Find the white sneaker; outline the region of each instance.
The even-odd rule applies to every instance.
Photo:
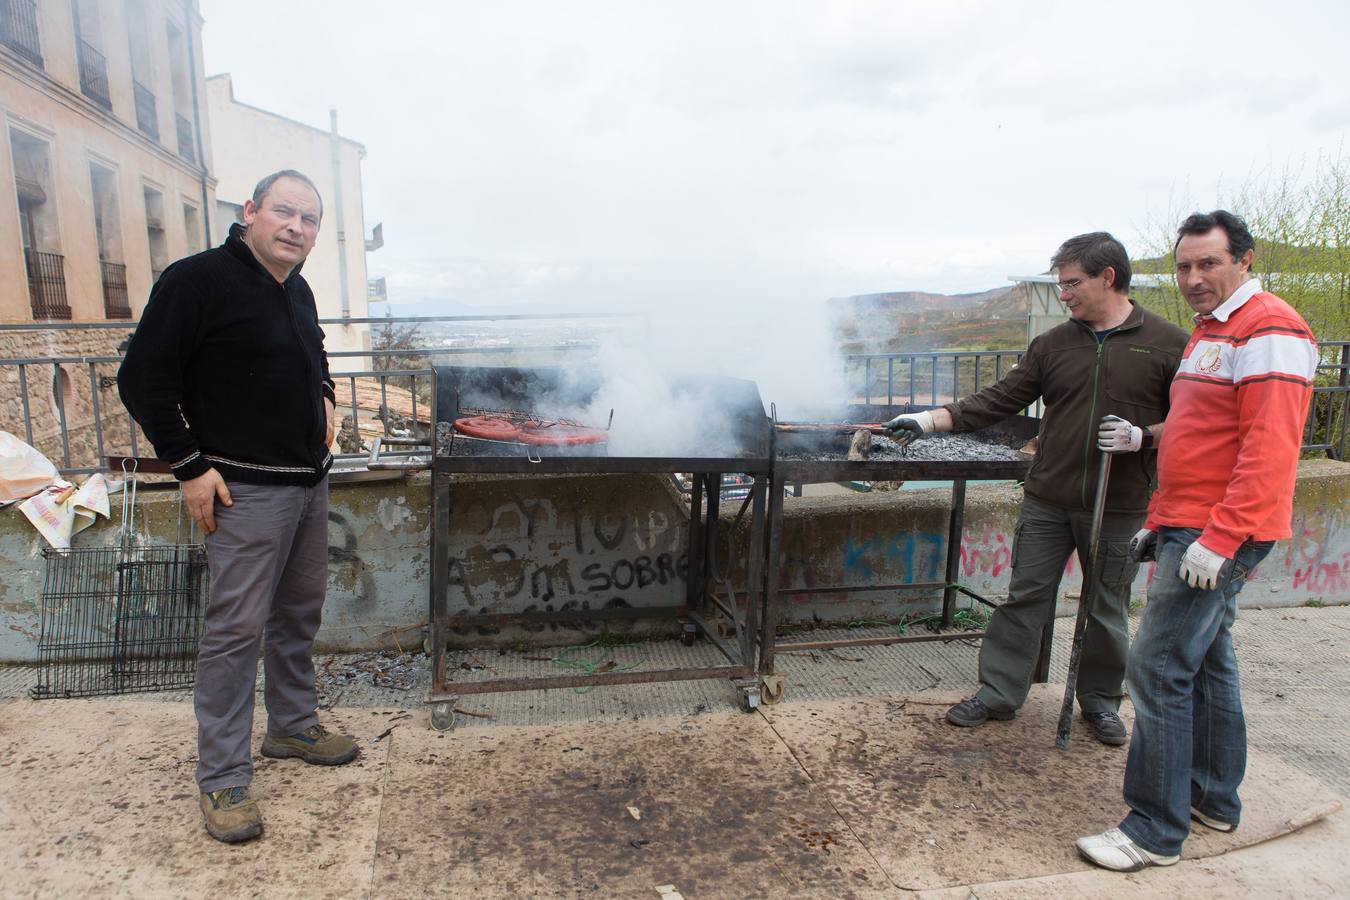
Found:
[[[1150,865],[1167,866],[1178,863],[1180,855],[1164,856],[1147,851],[1136,844],[1118,828],[1113,828],[1101,834],[1080,838],[1075,842],[1080,855],[1097,866],[1115,871],[1128,872],[1138,871]]]
[[[1190,815],[1193,820],[1211,829],[1225,833],[1230,833],[1236,830],[1236,825],[1213,818],[1204,814],[1192,806],[1190,809]]]

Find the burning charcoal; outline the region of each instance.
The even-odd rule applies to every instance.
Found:
[[[1016,461],[1026,458],[1017,449],[1001,444],[991,443],[963,434],[943,433],[931,434],[910,442],[903,447],[886,437],[859,432],[870,438],[870,453],[865,459],[875,462],[921,462],[936,461],[969,462],[973,461],[986,462]],[[849,439],[839,435],[818,436],[812,435],[779,435],[779,458],[787,460],[838,460],[852,459]]]

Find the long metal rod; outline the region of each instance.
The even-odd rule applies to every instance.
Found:
[[[718,633],[714,624],[709,622],[696,612],[689,612],[688,617],[703,633],[706,638],[720,651],[727,661],[735,665],[748,664],[741,656],[736,647],[729,642]]]
[[[1092,515],[1090,545],[1083,571],[1083,585],[1081,589],[1064,693],[1058,724],[1055,743],[1060,750],[1067,749],[1071,732],[1077,676],[1081,660],[1083,639],[1090,606],[1095,594],[1094,587],[1097,568],[1101,529],[1112,458],[1110,454],[1102,452]]]
[[[450,701],[461,695],[487,693],[604,685],[671,682],[671,681],[750,677],[754,675],[753,668],[746,666],[718,666],[716,667],[598,673],[591,675],[565,675],[494,679],[480,682],[446,682],[443,678],[437,679],[427,698],[428,703]]]
[[[945,589],[951,586],[954,590],[989,606],[998,606],[991,601],[958,584],[952,585],[939,581],[931,582],[911,582],[877,585],[842,585],[819,587],[783,589],[778,590],[778,595],[800,595],[874,592],[879,591],[922,590]],[[723,592],[737,597],[747,594],[746,589],[730,589]]]
[[[882,637],[812,641],[782,642],[777,644],[776,650],[780,652],[803,650],[832,649],[939,641],[948,642],[959,640],[984,638],[986,631],[963,631],[921,635],[897,635]]]

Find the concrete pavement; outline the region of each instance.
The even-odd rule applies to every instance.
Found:
[[[732,686],[718,681],[464,697],[467,726],[443,735],[428,730],[418,688],[403,690],[329,680],[326,719],[360,738],[364,754],[356,765],[330,770],[259,758],[254,791],[264,808],[267,830],[262,840],[238,847],[219,846],[202,831],[191,778],[195,734],[185,692],[152,697],[32,702],[20,696],[34,677],[30,668],[0,672],[0,860],[7,896],[442,896],[659,896],[665,884],[686,897],[808,896],[1069,897],[1128,890],[1140,896],[1336,896],[1350,879],[1350,812],[1331,810],[1350,789],[1350,731],[1343,699],[1350,684],[1350,608],[1245,610],[1236,628],[1253,751],[1244,827],[1232,838],[1197,833],[1180,865],[1124,876],[1092,870],[1072,854],[1071,837],[1115,824],[1124,752],[1093,743],[1080,723],[1068,754],[1052,749],[1056,688],[1039,688],[1019,720],[962,732],[941,723],[941,709],[973,684],[976,649],[967,643],[893,646],[795,654],[780,659],[789,689],[783,703],[751,715],[738,712]],[[672,643],[587,650],[644,665],[687,651]],[[500,675],[538,662],[492,651],[468,658]],[[1069,620],[1061,619],[1052,678],[1060,678]]]

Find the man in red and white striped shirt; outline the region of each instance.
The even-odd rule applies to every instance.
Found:
[[[1143,528],[1130,544],[1137,559],[1158,559],[1146,609],[1128,659],[1127,678],[1136,715],[1124,783],[1124,798],[1131,811],[1117,828],[1076,842],[1081,855],[1100,866],[1125,871],[1175,863],[1193,820],[1203,827],[1229,832],[1237,828],[1241,807],[1237,792],[1246,766],[1246,731],[1230,628],[1236,616],[1236,598],[1248,574],[1269,552],[1273,542],[1291,535],[1292,502],[1302,435],[1319,355],[1309,326],[1287,302],[1264,290],[1250,272],[1255,244],[1245,222],[1228,211],[1192,214],[1180,225],[1175,251],[1177,285],[1194,311],[1195,326],[1170,392],[1170,407],[1159,449],[1158,485]]]

